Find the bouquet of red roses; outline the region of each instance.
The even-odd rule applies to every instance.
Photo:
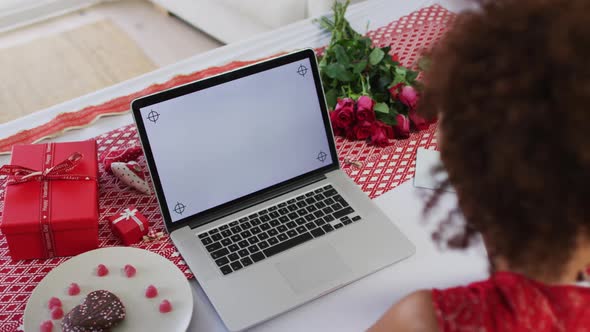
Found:
[[[334,19],[323,17],[319,22],[324,28],[332,32],[332,38],[329,45],[321,56],[319,64],[321,78],[326,92],[326,100],[331,111],[330,116],[335,135],[346,137],[350,139],[365,140],[370,144],[384,146],[389,143],[389,139],[409,137],[410,129],[421,130],[428,128],[429,122],[417,115],[416,108],[419,98],[417,77],[418,72],[402,66],[397,55],[387,56],[390,52],[390,47],[373,47],[372,42],[369,38],[361,35],[354,30],[344,16],[349,1],[345,3],[334,2]]]
[[[406,85],[400,85],[390,88],[391,97],[402,103],[408,107],[408,116],[398,113],[395,118],[396,124],[390,125],[378,120],[375,110],[376,103],[371,97],[363,95],[356,100],[347,97],[338,99],[334,110],[330,112],[330,118],[335,135],[345,137],[349,139],[365,140],[370,144],[380,146],[385,146],[389,144],[389,139],[401,138],[405,138],[409,137],[411,125],[416,130],[427,129],[430,123],[416,114],[415,108],[418,100],[418,95],[416,91],[412,86]]]

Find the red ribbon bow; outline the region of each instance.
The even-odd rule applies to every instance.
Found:
[[[5,165],[0,168],[0,175],[8,175],[14,177],[7,184],[18,184],[33,181],[62,180],[88,180],[92,179],[88,176],[83,175],[69,174],[80,162],[83,156],[81,153],[75,152],[63,161],[53,166],[40,171],[17,165]]]

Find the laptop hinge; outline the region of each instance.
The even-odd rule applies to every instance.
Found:
[[[217,212],[210,215],[201,217],[196,220],[189,222],[189,227],[194,228],[202,226],[211,222],[261,203],[309,185],[326,179],[325,174],[321,174],[310,177],[291,183],[288,185],[256,196],[256,197],[240,202],[234,206],[226,208],[222,211]]]

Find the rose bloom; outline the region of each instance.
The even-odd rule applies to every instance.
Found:
[[[339,121],[338,116],[338,112],[336,111],[332,111],[328,114],[330,115],[330,120],[332,124],[333,131],[335,136],[344,136],[345,134],[345,130],[339,126],[338,121]]]
[[[356,117],[357,121],[362,122],[366,121],[370,122],[374,122],[376,118],[374,110],[374,106],[375,102],[371,97],[367,96],[361,96],[357,102],[357,106]]]
[[[331,117],[333,124],[336,128],[341,128],[345,129],[349,127],[354,121],[354,101],[350,98],[342,98],[344,99],[339,99],[335,108],[333,118]]]
[[[399,138],[405,138],[409,137],[410,133],[410,120],[405,116],[399,113],[396,117],[397,124],[393,127],[394,133],[395,131],[395,136]]]
[[[372,131],[370,139],[370,144],[377,146],[382,147],[389,145],[389,141],[386,133],[386,129],[379,123],[375,123],[372,129]],[[389,126],[384,125],[387,127]]]
[[[381,127],[384,131],[388,139],[393,139],[397,136],[395,136],[394,128],[391,126],[379,121],[377,121],[376,124]]]
[[[351,98],[338,98],[336,108],[335,106],[335,110],[339,110],[343,108],[354,108],[354,104],[355,104],[354,100]]]
[[[408,115],[412,123],[417,130],[423,130],[428,128],[430,123],[426,120],[417,114],[415,109],[411,109]]]
[[[403,83],[399,83],[390,88],[389,89],[390,94],[393,100],[397,100],[399,98],[399,94],[404,85]]]
[[[406,105],[411,109],[417,108],[416,107],[418,100],[418,94],[416,90],[411,86],[405,85],[401,90],[399,94],[399,99],[402,103]]]
[[[363,122],[361,122],[357,123],[354,127],[354,135],[357,140],[364,140],[368,139],[371,135],[372,134],[373,124],[367,121]]]
[[[352,109],[344,108],[343,109],[337,110],[331,112],[330,116],[332,123],[335,128],[340,128],[344,129],[347,128],[353,123],[354,119],[354,114]]]

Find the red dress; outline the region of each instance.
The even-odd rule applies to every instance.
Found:
[[[590,288],[575,285],[567,286],[550,286],[528,279],[521,275],[507,272],[497,272],[490,279],[472,284],[465,287],[459,287],[442,290],[433,290],[433,301],[439,326],[441,332],[519,332],[523,331],[546,332],[574,332],[590,332]]]

